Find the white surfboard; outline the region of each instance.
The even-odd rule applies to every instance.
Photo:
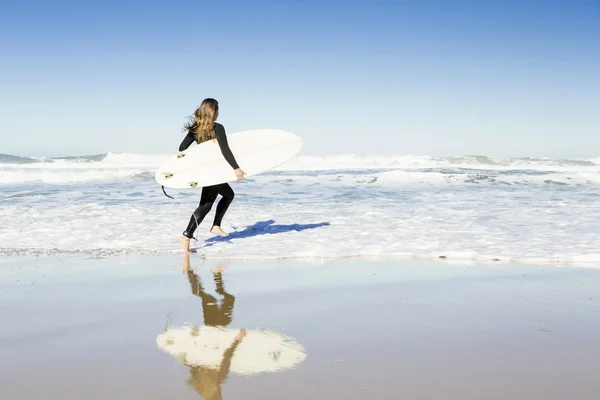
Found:
[[[231,361],[230,371],[238,374],[247,375],[270,372],[276,372],[292,368],[304,361],[307,356],[303,347],[292,338],[268,330],[247,330],[246,334],[236,348]],[[240,330],[228,328],[208,326],[183,326],[174,328],[169,328],[157,337],[156,341],[159,348],[175,357],[180,362],[189,366],[201,366],[218,369],[221,364],[226,351],[233,343]]]
[[[234,171],[224,157],[216,140],[210,140],[176,154],[160,164],[155,174],[155,178],[158,183],[166,187],[179,189],[208,186],[237,180]],[[261,129],[234,133],[227,136],[229,146],[239,166],[249,177],[277,167],[295,157],[300,151],[303,145],[302,139],[293,133],[274,129]]]

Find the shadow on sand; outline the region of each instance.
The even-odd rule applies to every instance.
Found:
[[[205,241],[206,247],[210,246],[216,243],[228,241],[234,239],[240,239],[269,234],[276,234],[294,231],[301,231],[309,229],[313,229],[330,225],[330,222],[324,222],[312,224],[296,224],[282,225],[274,224],[275,220],[268,220],[255,223],[256,224],[246,227],[244,230],[231,232],[227,237],[218,237],[218,236],[210,238]]]

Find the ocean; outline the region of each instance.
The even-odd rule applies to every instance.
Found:
[[[556,159],[522,158],[501,159],[483,156],[445,157],[411,156],[367,156],[341,155],[325,157],[300,156],[274,170],[231,184],[237,195],[223,222],[223,229],[231,233],[227,238],[212,237],[209,232],[216,205],[197,231],[199,253],[206,258],[263,260],[289,258],[398,257],[439,258],[463,263],[477,260],[546,263],[572,263],[591,267],[600,266],[600,159]],[[175,200],[166,197],[154,179],[154,169],[169,155],[107,154],[80,157],[36,158],[0,155],[0,254],[39,253],[82,253],[98,256],[127,253],[168,253],[181,251],[178,240],[199,200],[200,189],[166,190]]]

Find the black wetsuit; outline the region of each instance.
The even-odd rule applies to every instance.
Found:
[[[202,189],[199,206],[190,218],[189,223],[183,235],[189,238],[192,238],[197,227],[197,224],[200,224],[211,209],[219,193],[222,197],[217,206],[216,213],[214,220],[213,226],[220,226],[224,215],[234,198],[234,193],[231,187],[228,183],[224,183],[216,185],[204,187]],[[214,132],[222,153],[226,160],[234,170],[239,167],[228,145],[225,129],[221,124],[215,123],[214,128]],[[179,146],[179,151],[186,150],[192,143],[197,141],[195,134],[189,131]]]

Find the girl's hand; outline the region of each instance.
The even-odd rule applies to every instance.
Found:
[[[237,178],[238,181],[240,181],[245,178],[243,177],[247,174],[241,169],[239,168],[235,170],[235,174]]]
[[[245,337],[247,333],[245,328],[242,329],[241,328],[238,334],[235,338],[236,341],[240,341]]]

